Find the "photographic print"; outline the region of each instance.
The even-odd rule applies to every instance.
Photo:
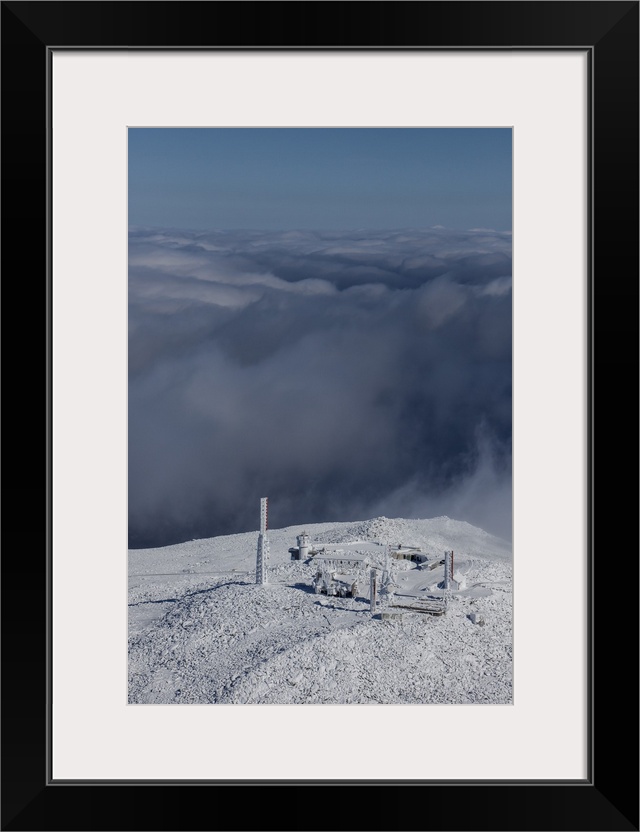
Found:
[[[128,128],[129,243],[128,450],[129,704],[512,704],[512,131],[508,128]]]

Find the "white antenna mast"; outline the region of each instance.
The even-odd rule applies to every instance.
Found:
[[[268,517],[268,498],[265,497],[260,499],[260,529],[257,550],[256,573],[256,584],[267,584],[267,575],[269,556],[269,544],[267,535]]]
[[[453,578],[453,550],[449,551],[445,551],[444,576],[443,586],[444,588],[443,598],[446,607],[451,596],[451,582]]]

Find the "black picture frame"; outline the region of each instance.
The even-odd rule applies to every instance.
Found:
[[[260,2],[54,2],[2,2],[3,214],[3,291],[10,326],[2,368],[12,391],[5,412],[7,462],[2,580],[3,621],[2,636],[2,830],[318,829],[565,830],[638,830],[638,573],[637,490],[621,484],[629,460],[637,460],[638,287],[638,2]],[[591,90],[589,211],[591,227],[589,274],[589,595],[590,615],[589,769],[586,781],[396,781],[64,782],[50,780],[51,352],[50,212],[49,207],[50,59],[53,49],[172,48],[234,48],[583,49],[589,53]]]

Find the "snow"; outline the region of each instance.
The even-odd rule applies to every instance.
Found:
[[[308,524],[269,531],[270,553],[268,585],[255,585],[256,532],[192,541],[168,547],[129,551],[129,703],[303,704],[308,703],[481,703],[504,704],[512,702],[512,564],[509,544],[471,525],[445,517],[417,520],[381,517],[361,522]],[[394,603],[410,607],[417,599],[442,598],[443,566],[427,567],[443,558],[445,550],[454,549],[456,580],[460,580],[460,591],[453,592],[445,615],[435,616],[402,609],[402,619],[381,620],[382,607],[373,618],[369,603],[368,566],[361,571],[356,599],[315,595],[311,581],[318,567],[312,561],[291,561],[288,550],[303,529],[309,533],[314,547],[367,557],[373,566],[383,567],[387,544],[419,547],[431,559],[421,567],[407,561],[393,561]],[[485,619],[482,628],[471,622],[473,612]]]

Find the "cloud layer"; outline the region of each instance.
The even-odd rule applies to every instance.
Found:
[[[507,537],[511,532],[511,235],[483,229],[461,232],[433,228],[387,232],[194,232],[132,229],[129,250],[129,516],[131,546],[163,545],[180,540],[256,529],[258,497],[270,496],[270,525],[356,519],[379,515],[414,517],[447,514]]]

